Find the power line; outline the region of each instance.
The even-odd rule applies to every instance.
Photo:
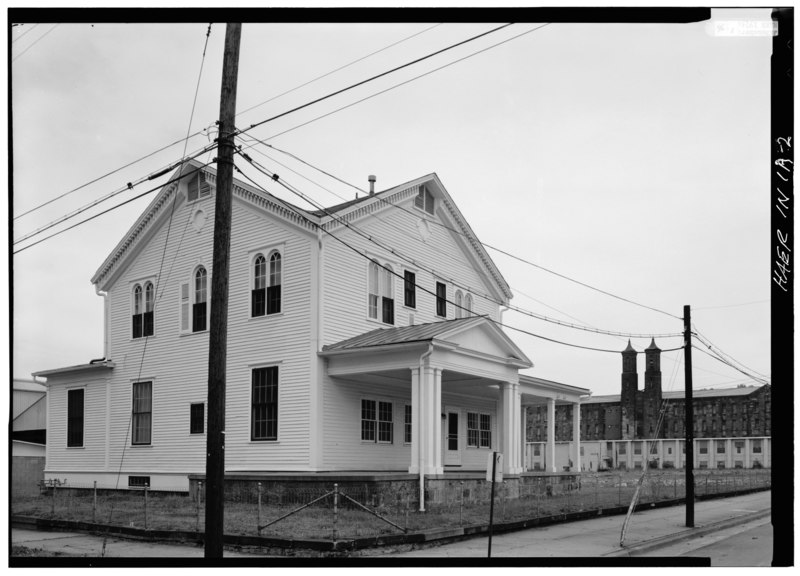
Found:
[[[515,259],[521,262],[580,285],[591,289],[620,300],[667,315],[678,320],[683,319],[667,312],[639,303],[592,286],[554,271],[481,241],[478,241],[482,246]],[[278,148],[256,138],[253,138],[259,143],[283,153],[316,170],[338,181],[354,188],[359,191],[363,191],[354,185],[343,180],[309,163],[293,154]],[[431,223],[463,237],[467,238],[463,231],[454,228],[432,219]],[[404,211],[410,214],[414,214],[409,209],[379,197],[380,201],[393,207]],[[620,333],[616,335],[635,337],[657,337],[654,335],[639,335],[635,336]]]
[[[748,367],[720,349],[719,347],[715,345],[706,337],[697,330],[694,333],[698,339],[700,341],[710,349],[722,357],[724,357],[731,362],[736,364],[761,377],[766,379],[768,376]]]
[[[734,369],[755,381],[765,385],[769,385],[769,381],[762,379],[756,377],[744,370],[738,367],[719,356],[708,352],[702,348],[693,344],[692,343],[692,347],[700,351],[710,357]]]
[[[349,108],[380,95],[429,75],[486,51],[547,26],[550,23],[545,23],[538,27],[529,30],[463,57],[407,80],[394,85],[327,113],[321,115],[271,136],[272,139],[280,136]],[[283,114],[264,121],[268,122],[284,115]]]
[[[359,58],[306,82],[272,97],[258,104],[237,113],[237,117],[245,113],[253,110],[276,99],[286,95],[351,66],[368,58],[411,39],[441,25],[441,23],[439,23],[384,47]]]
[[[210,144],[203,148],[199,151],[194,153],[188,158],[185,157],[178,161],[148,176],[142,178],[110,193],[61,217],[18,239],[13,242],[15,245],[40,234],[66,221],[75,217],[93,207],[128,190],[132,190],[136,186],[146,181],[155,179],[182,165],[188,160],[201,155],[209,150],[214,148],[217,144]]]
[[[26,48],[22,52],[12,59],[12,63],[15,61],[28,51],[46,36],[56,28],[60,24],[55,24],[53,27],[46,31],[43,35],[38,38]]]
[[[372,236],[364,233],[338,217],[326,211],[332,218],[336,218],[346,227],[373,243],[395,255],[436,276],[442,277],[433,271],[427,269],[419,264],[414,262],[395,250],[382,245]],[[497,324],[539,338],[564,345],[591,350],[618,354],[619,350],[603,349],[567,343],[547,337],[502,323],[498,321]],[[295,212],[307,221],[368,260],[375,262],[371,258],[335,235],[324,227],[311,222],[307,217],[299,212]],[[307,201],[313,204],[302,192],[295,190],[280,179],[276,179],[278,183],[291,192],[299,195]],[[405,281],[405,278],[390,268],[376,262],[376,264],[393,275]],[[415,283],[415,287],[438,298],[434,292]],[[240,171],[243,176],[260,189],[267,193],[262,187],[244,173]],[[447,299],[446,302],[469,313],[473,312]],[[258,170],[259,166],[245,155],[242,156]],[[496,304],[501,304],[484,295],[485,299]],[[666,352],[683,349],[680,347],[661,351]],[[451,280],[452,284],[458,285]]]
[[[407,67],[425,60],[442,53],[478,39],[512,25],[514,23],[508,23],[451,45],[439,50],[419,58],[346,87],[272,117],[251,125],[247,128],[238,132],[234,135],[241,133],[247,132],[257,127],[330,98],[360,86]]]
[[[18,41],[19,40],[34,29],[40,24],[38,23],[32,25],[29,29],[25,31],[16,38],[11,42],[12,44]]]
[[[14,251],[13,254],[17,254],[40,243],[50,239],[76,227],[86,223],[96,218],[136,200],[162,188],[167,185],[177,181],[184,177],[200,170],[209,164],[203,164],[200,168],[196,168],[186,174],[181,174],[178,177],[122,202],[103,211],[93,215],[79,222],[43,238],[26,246]]]
[[[767,303],[771,301],[769,298],[765,300],[753,301],[735,304],[715,306],[696,307],[692,307],[692,312],[700,310],[706,310],[719,309],[748,306],[756,304]]]

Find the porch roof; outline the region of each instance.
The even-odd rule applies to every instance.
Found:
[[[323,346],[322,353],[349,350],[355,350],[372,347],[430,341],[456,328],[474,325],[486,316],[478,316],[467,318],[441,321],[432,323],[390,328],[379,328],[339,342],[334,344]]]

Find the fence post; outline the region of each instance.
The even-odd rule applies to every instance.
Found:
[[[54,518],[55,514],[55,509],[56,493],[57,485],[55,479],[52,484],[53,489],[52,492],[51,514]]]
[[[463,481],[459,481],[460,489],[460,500],[459,521],[459,525],[463,525],[463,516],[464,496]]]
[[[705,486],[704,495],[708,496],[708,475],[706,475],[705,478]]]
[[[97,481],[93,481],[93,499],[92,522],[96,523],[97,498]]]
[[[262,486],[261,482],[257,482],[258,499],[257,522],[257,530],[258,536],[261,536],[261,528],[262,506]]]
[[[599,479],[599,475],[595,473],[595,509],[599,510],[598,489]]]
[[[144,529],[147,530],[147,507],[148,493],[149,485],[145,482],[144,489]]]
[[[334,507],[333,530],[332,538],[335,543],[338,538],[337,530],[338,514],[338,495],[339,497],[338,488],[338,483],[334,483]]]
[[[621,496],[622,480],[622,476],[620,473],[618,476],[618,506],[621,506]]]
[[[505,515],[506,501],[506,482],[504,479],[501,485],[502,487],[502,515],[504,521],[506,517]]]
[[[200,501],[202,490],[202,481],[198,481],[197,487],[196,500],[196,532],[198,533],[200,532],[199,528],[200,508]]]
[[[408,528],[409,508],[409,504],[410,498],[408,493],[406,493],[405,502],[405,528],[407,533]]]

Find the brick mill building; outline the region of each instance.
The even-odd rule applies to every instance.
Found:
[[[685,435],[685,394],[683,390],[663,391],[662,386],[659,348],[652,342],[645,350],[644,390],[638,388],[637,353],[630,343],[622,353],[621,394],[594,396],[582,399],[580,406],[580,438],[583,470],[642,466],[648,453],[655,466],[682,466],[683,442]],[[694,409],[695,467],[738,467],[769,466],[769,441],[771,434],[771,390],[769,385],[759,386],[741,385],[735,388],[695,390],[693,394]],[[547,468],[545,452],[539,444],[547,441],[548,411],[546,406],[528,406],[526,436],[529,446],[526,461],[532,469]],[[554,406],[554,436],[557,443],[571,443],[574,438],[573,404]]]

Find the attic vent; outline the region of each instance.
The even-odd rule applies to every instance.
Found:
[[[197,200],[200,198],[208,196],[211,194],[211,189],[209,183],[207,182],[203,173],[199,172],[189,178],[187,186],[187,201],[192,202]]]
[[[419,189],[418,194],[415,199],[415,205],[416,207],[424,210],[428,213],[432,215],[434,214],[434,199],[432,195],[425,186],[420,186]]]

